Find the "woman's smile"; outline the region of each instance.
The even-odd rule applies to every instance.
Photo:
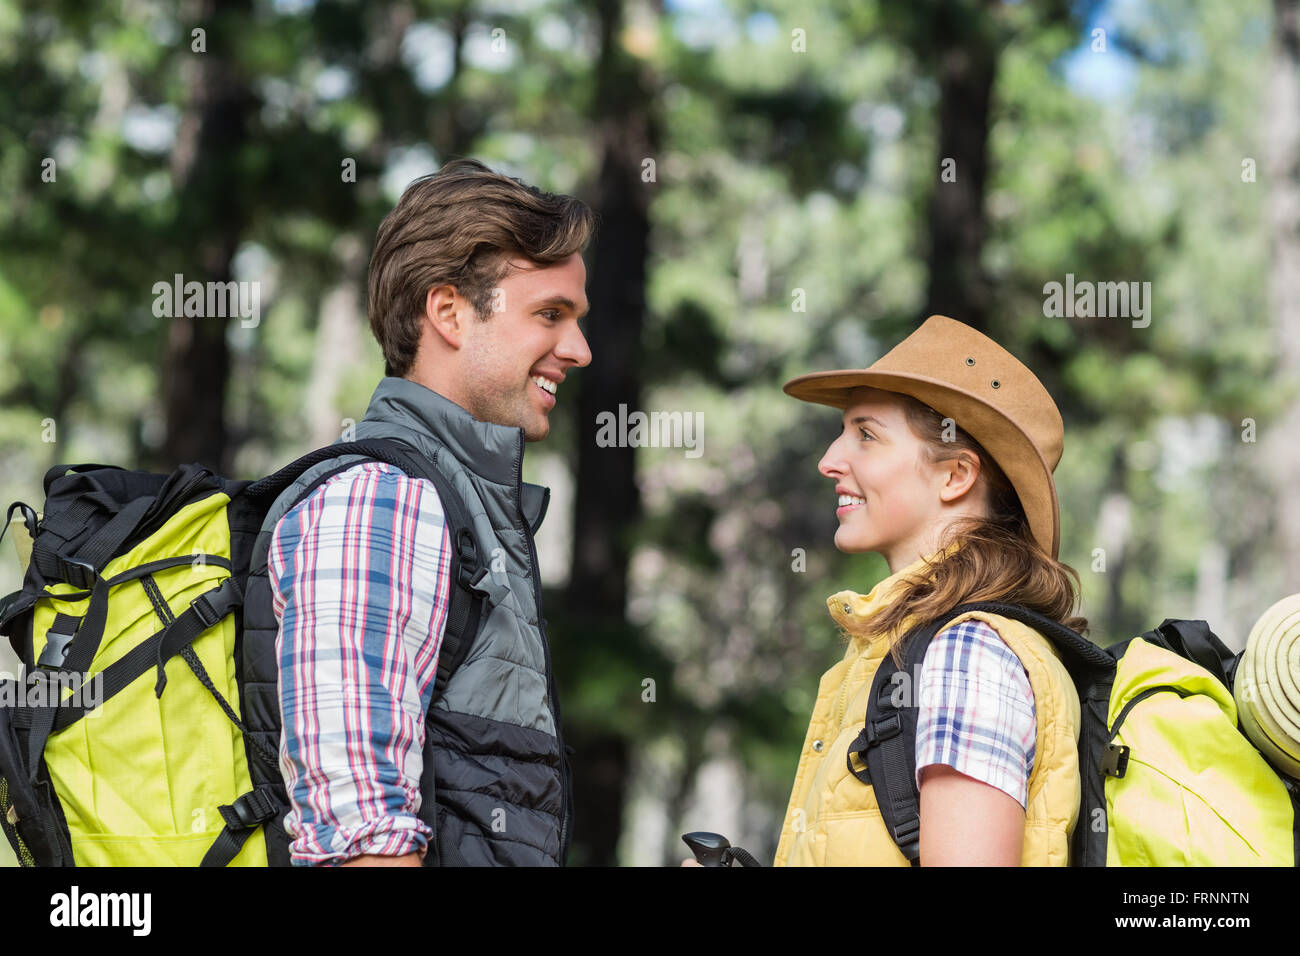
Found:
[[[837,517],[842,517],[853,511],[865,506],[866,503],[864,498],[853,494],[845,489],[837,486],[836,490],[838,495],[838,506],[836,512]]]

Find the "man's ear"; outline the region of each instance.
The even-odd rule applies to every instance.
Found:
[[[433,328],[434,332],[452,348],[459,349],[463,343],[465,330],[462,315],[465,303],[453,285],[446,284],[431,287],[426,295],[424,322]]]

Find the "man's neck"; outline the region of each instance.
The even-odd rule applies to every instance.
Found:
[[[427,367],[421,366],[412,366],[411,370],[401,378],[429,389],[468,412],[467,403],[454,384]]]

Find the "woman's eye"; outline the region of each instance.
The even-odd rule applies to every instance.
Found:
[[[874,440],[874,436],[870,435],[868,431],[861,427],[859,430],[862,438],[865,440],[868,439]]]

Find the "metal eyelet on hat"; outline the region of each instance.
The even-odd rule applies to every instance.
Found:
[[[974,357],[967,357],[965,361],[968,366],[972,366],[976,363]]]
[[[991,381],[991,386],[995,389],[1000,388],[1000,381],[996,379]]]

